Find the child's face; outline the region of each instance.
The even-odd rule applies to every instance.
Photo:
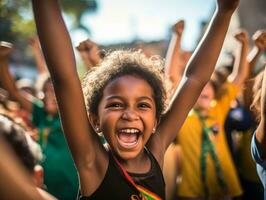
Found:
[[[45,84],[43,92],[44,92],[44,98],[43,100],[46,112],[50,113],[51,114],[56,114],[58,110],[57,107],[57,106],[54,90],[52,84],[52,82],[51,81],[47,81]]]
[[[143,79],[128,75],[123,76],[113,80],[106,86],[103,92],[103,96],[99,104],[97,121],[109,144],[112,149],[117,155],[123,159],[131,159],[136,157],[143,149],[151,135],[153,128],[157,125],[156,114],[156,108],[153,96],[153,91],[149,84]]]
[[[195,108],[201,110],[206,110],[210,108],[211,103],[215,96],[214,90],[211,84],[209,83],[207,83],[205,87],[203,89],[195,105]]]

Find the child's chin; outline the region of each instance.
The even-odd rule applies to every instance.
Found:
[[[130,160],[136,158],[138,156],[139,152],[135,151],[127,151],[129,152],[122,151],[124,152],[119,152],[118,155],[121,159],[126,160]]]

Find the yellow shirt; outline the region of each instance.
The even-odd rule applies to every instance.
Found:
[[[201,153],[202,131],[202,125],[198,118],[194,112],[190,112],[179,133],[177,136],[177,142],[181,145],[183,157],[181,167],[181,182],[178,186],[178,196],[187,197],[204,197],[204,191],[203,184],[201,180],[200,159]],[[212,105],[209,111],[208,117],[205,122],[208,127],[214,125],[218,128],[218,132],[216,135],[212,135],[211,140],[215,146],[218,157],[228,189],[228,196],[237,196],[241,194],[242,190],[240,184],[229,150],[224,131],[224,124],[226,116],[230,108],[230,104],[233,99],[235,99],[238,91],[237,87],[230,83],[225,83],[226,93],[218,100],[212,103]],[[208,153],[206,161],[206,180],[209,193],[210,196],[223,196],[224,194],[219,185],[213,161]]]

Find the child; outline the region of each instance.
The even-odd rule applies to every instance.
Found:
[[[207,34],[195,53],[187,68],[183,81],[174,96],[168,111],[161,117],[164,110],[165,91],[163,85],[162,69],[156,66],[160,61],[149,60],[139,52],[121,51],[114,52],[105,58],[100,65],[89,72],[83,83],[86,101],[89,113],[87,113],[79,80],[76,70],[75,61],[70,39],[60,12],[59,3],[54,0],[33,0],[33,8],[40,41],[53,82],[65,134],[79,173],[82,199],[164,199],[164,183],[162,172],[164,154],[198,97],[201,91],[210,78],[222,46],[225,35],[232,15],[238,4],[238,0],[218,0],[216,11]],[[109,152],[104,148],[99,139],[97,132],[103,133],[110,147]]]
[[[240,185],[226,142],[223,125],[228,111],[230,107],[230,103],[236,96],[238,91],[248,74],[248,67],[246,59],[248,48],[248,38],[246,33],[243,31],[236,35],[236,39],[241,43],[241,53],[237,57],[233,72],[230,76],[228,82],[221,88],[220,79],[216,72],[209,83],[205,86],[198,99],[193,109],[190,113],[177,135],[177,143],[181,146],[182,158],[182,162],[180,172],[181,179],[177,189],[177,194],[180,199],[191,199],[195,200],[208,199],[228,199],[232,197],[241,195],[242,191]],[[176,154],[171,147],[172,155]],[[223,95],[219,94],[223,88]],[[168,152],[167,157],[172,156]]]
[[[264,188],[264,199],[266,199],[266,167],[265,160],[266,156],[266,144],[265,135],[266,125],[265,121],[266,105],[266,71],[264,67],[264,72],[261,72],[258,76],[257,74],[256,80],[254,86],[254,98],[253,103],[252,105],[255,111],[257,111],[258,116],[259,124],[252,139],[251,145],[251,149],[252,155],[257,165],[257,172],[260,178]]]
[[[250,147],[253,134],[256,129],[257,125],[254,113],[252,113],[250,109],[253,99],[253,95],[252,88],[254,84],[254,77],[258,71],[254,69],[260,56],[263,52],[266,47],[266,31],[258,30],[252,37],[254,44],[248,56],[249,69],[250,71],[248,79],[243,86],[244,90],[242,92],[242,100],[240,95],[236,107],[232,108],[228,115],[226,123],[226,129],[228,136],[237,134],[238,138],[234,143],[234,147],[233,145],[235,159],[237,166],[240,179],[243,190],[242,200],[259,199],[263,199],[263,187],[260,181],[256,171],[256,166],[254,162],[250,153]],[[260,67],[260,70],[263,70],[263,67]]]

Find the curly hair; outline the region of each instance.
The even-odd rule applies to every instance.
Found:
[[[127,50],[118,50],[108,53],[102,61],[98,66],[93,68],[87,72],[83,80],[82,85],[86,103],[86,106],[89,113],[98,114],[98,106],[102,97],[105,86],[113,80],[119,77],[126,75],[131,75],[142,79],[146,81],[151,87],[153,91],[153,97],[155,101],[156,107],[156,118],[159,119],[164,112],[166,108],[167,89],[166,85],[166,77],[164,76],[163,69],[164,64],[162,60],[157,57],[147,58],[144,54],[139,51]]]

